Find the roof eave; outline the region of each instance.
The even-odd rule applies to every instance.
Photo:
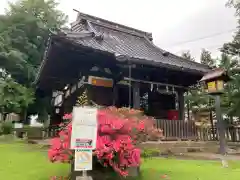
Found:
[[[133,62],[137,64],[142,64],[154,66],[159,67],[163,67],[179,71],[185,71],[183,72],[189,71],[187,72],[192,73],[198,75],[204,75],[206,73],[210,71],[210,69],[207,69],[204,71],[197,69],[193,69],[181,67],[170,64],[160,63],[162,62],[157,62],[153,60],[148,60],[139,58],[131,57],[123,55],[116,55],[116,60],[117,60],[121,62]]]

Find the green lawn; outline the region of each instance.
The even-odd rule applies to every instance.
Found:
[[[26,145],[22,143],[6,143],[0,142],[0,180],[49,180],[51,176],[57,175],[59,176],[68,174],[69,166],[66,164],[53,164],[49,162],[47,158],[46,151],[42,150],[39,150],[40,148],[34,145]],[[206,161],[199,161],[168,159],[162,159],[155,158],[144,161],[141,169],[143,173],[142,180],[158,180],[162,179],[181,180],[240,180],[240,162],[230,162],[230,167],[226,169],[221,167],[220,162]]]
[[[240,178],[240,162],[230,162],[229,168],[222,168],[220,162],[209,161],[189,160],[164,159],[154,159],[150,160],[145,162],[147,163],[143,163],[142,170],[143,168],[143,179],[150,180],[150,179],[157,180],[161,179],[182,180],[239,180]],[[167,177],[163,179],[164,175],[167,175]]]
[[[54,164],[49,162],[47,158],[47,152],[43,150],[39,151],[40,148],[33,145],[26,145],[22,143],[6,143],[2,145],[0,141],[0,179],[3,180],[49,180],[51,176],[58,175],[65,175],[68,173],[69,167],[67,164]]]

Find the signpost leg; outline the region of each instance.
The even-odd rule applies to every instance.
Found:
[[[87,176],[87,171],[85,170],[82,171],[82,176],[86,178]]]
[[[220,95],[216,95],[215,98],[216,114],[217,119],[218,123],[217,122],[219,132],[220,148],[220,152],[222,156],[222,163],[223,167],[227,167],[228,165],[226,159],[225,161],[226,150],[226,146],[225,133],[225,129],[224,120],[223,122],[222,117],[220,103]]]

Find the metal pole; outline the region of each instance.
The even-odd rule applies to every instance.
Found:
[[[82,171],[82,176],[86,178],[87,176],[87,171],[85,170]]]
[[[220,147],[220,152],[222,156],[222,163],[223,167],[228,167],[227,162],[224,157],[226,154],[226,146],[225,133],[225,129],[224,120],[223,122],[222,117],[220,103],[220,95],[216,95],[215,98],[215,104],[216,112],[217,122],[218,122],[217,124],[219,133]]]

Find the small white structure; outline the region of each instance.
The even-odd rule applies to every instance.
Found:
[[[23,128],[23,123],[14,123],[14,129],[19,129]]]
[[[41,123],[37,122],[38,116],[39,115],[31,115],[30,118],[30,126],[33,127],[43,127],[44,126],[43,123]]]

